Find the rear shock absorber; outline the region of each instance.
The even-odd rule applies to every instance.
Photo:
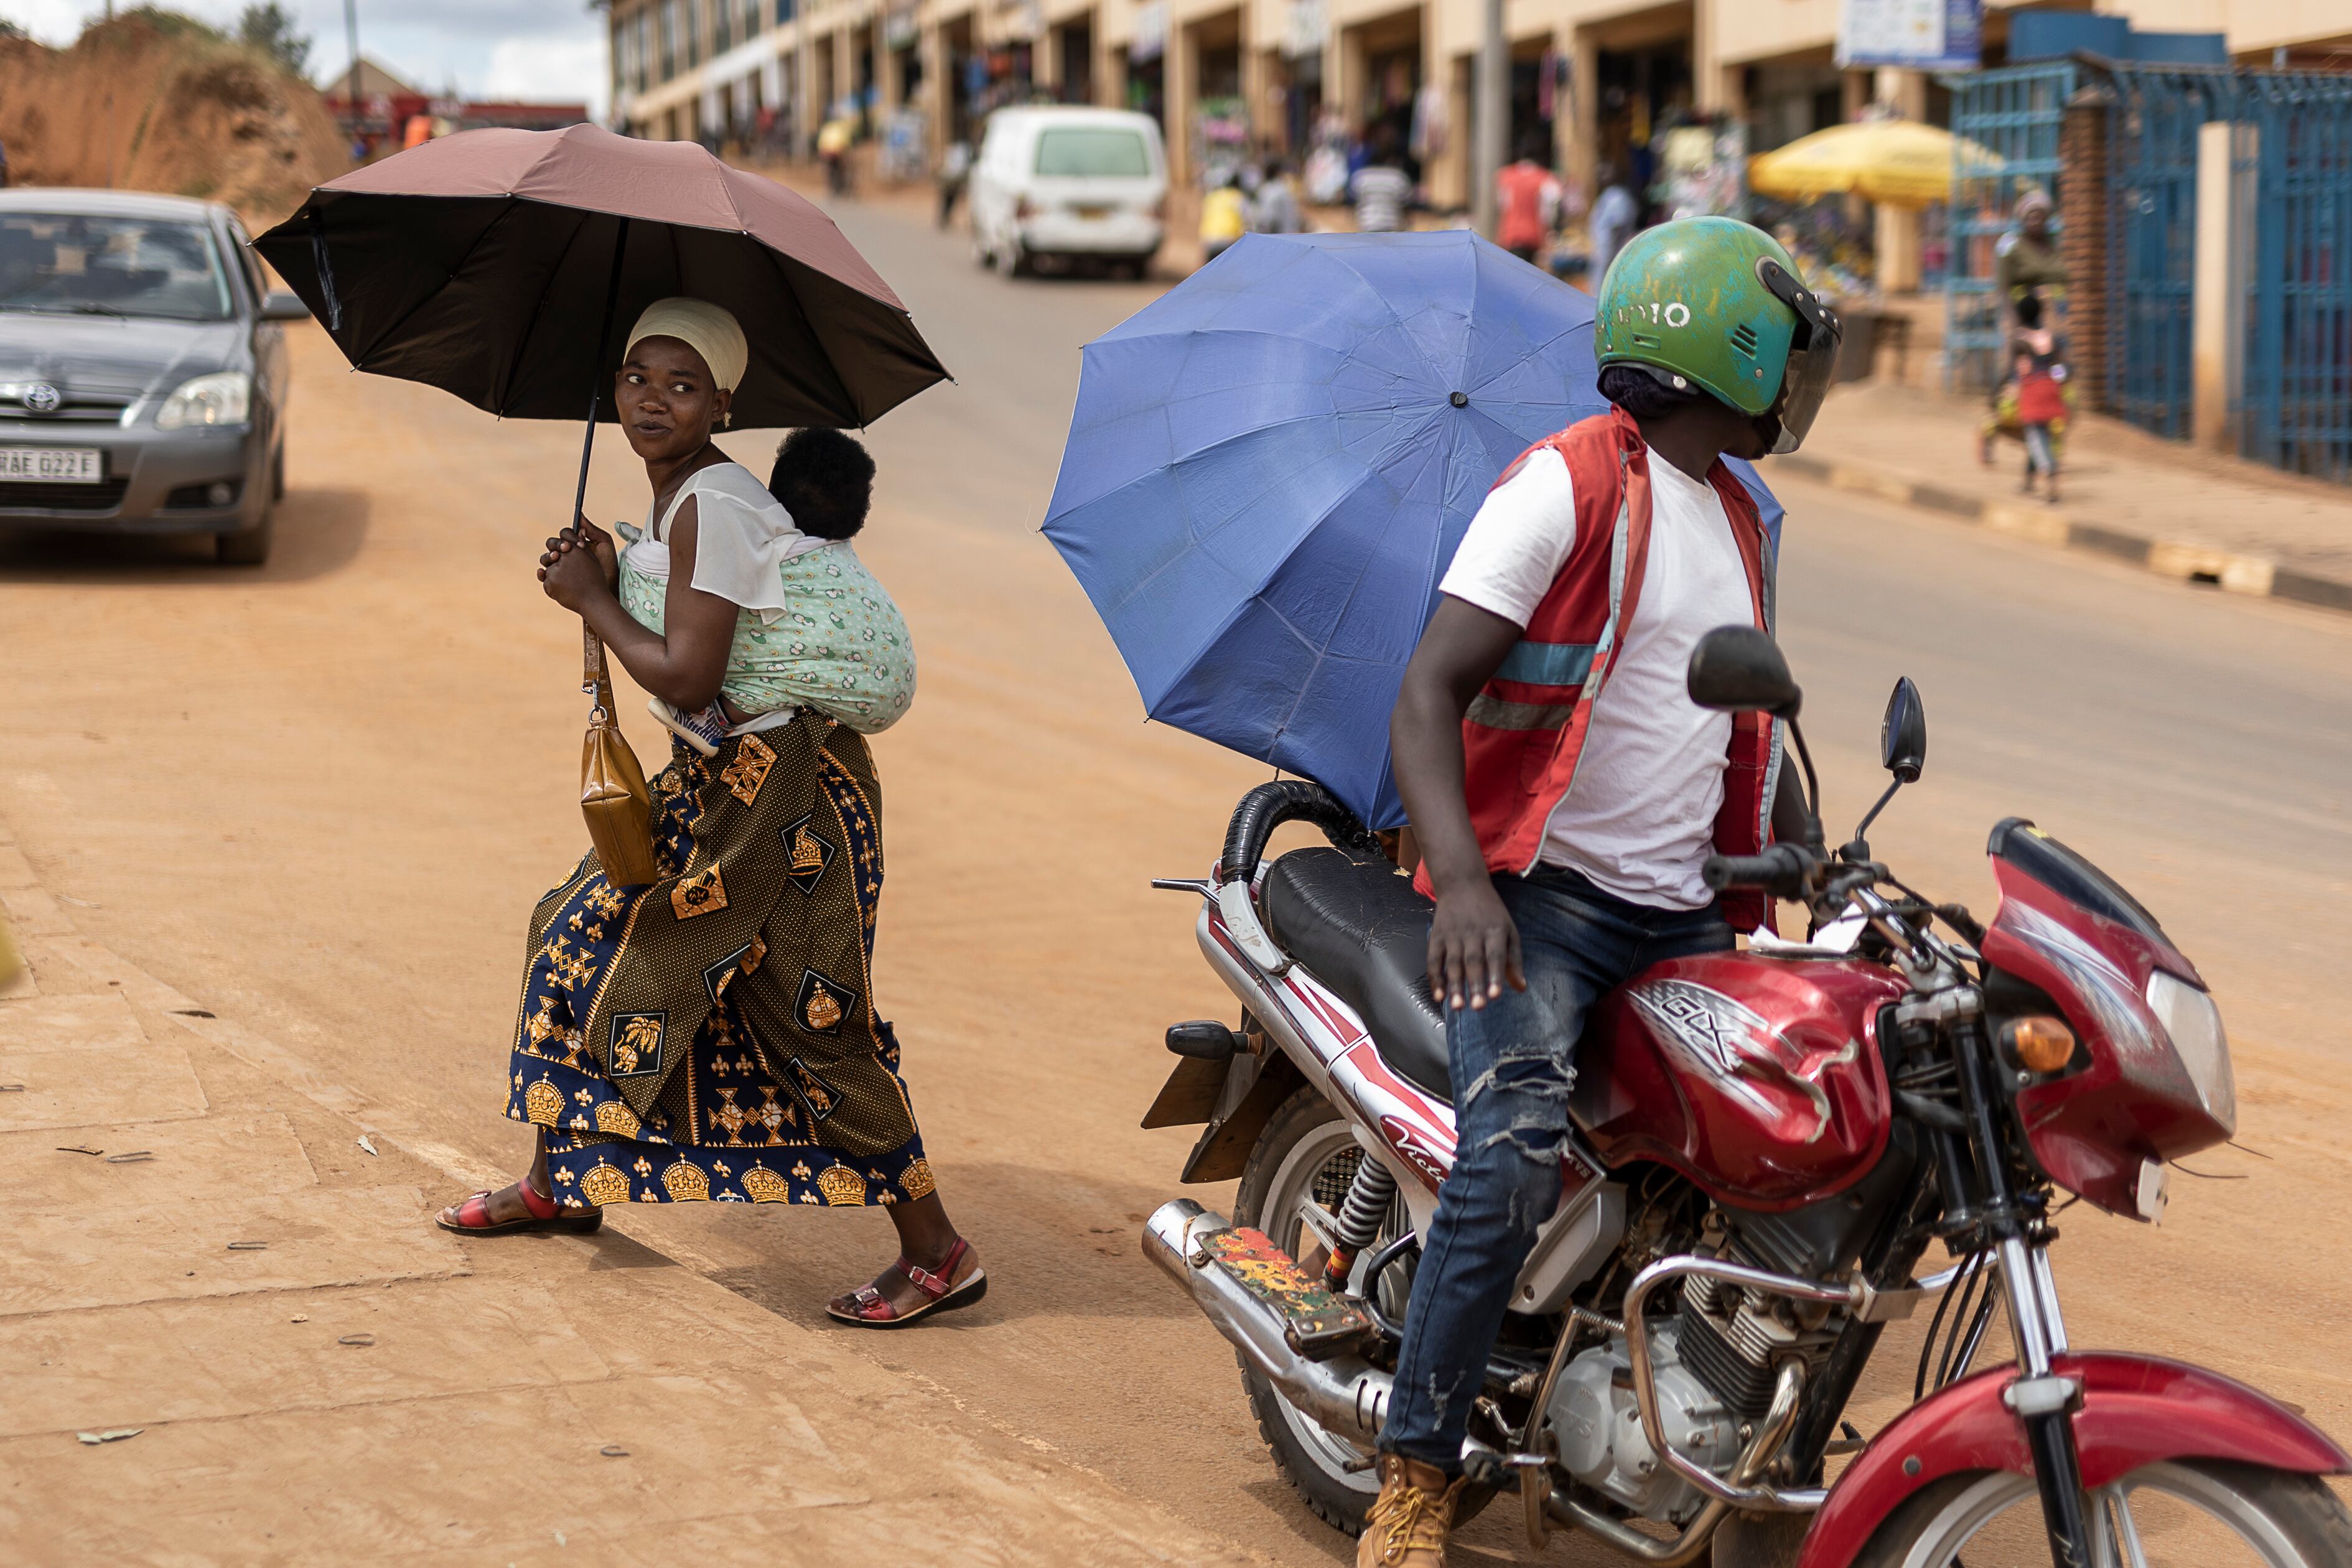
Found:
[[[1396,1180],[1382,1162],[1367,1152],[1360,1157],[1346,1197],[1335,1221],[1335,1237],[1323,1275],[1326,1287],[1335,1292],[1346,1292],[1357,1257],[1375,1241],[1396,1193]]]

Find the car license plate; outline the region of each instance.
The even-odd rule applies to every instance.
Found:
[[[1108,217],[1111,215],[1114,209],[1110,205],[1099,204],[1077,205],[1074,209],[1076,216],[1082,219],[1097,220]]]
[[[0,446],[0,482],[12,481],[96,484],[103,481],[103,453],[96,449],[16,447]]]

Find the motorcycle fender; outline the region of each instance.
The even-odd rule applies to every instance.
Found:
[[[2095,1489],[2142,1466],[2168,1459],[2204,1458],[2263,1465],[2301,1474],[2352,1473],[2352,1457],[2296,1411],[2221,1373],[2160,1358],[2094,1352],[2054,1358],[2053,1373],[2080,1380],[2083,1404],[2073,1419],[2084,1485]],[[1798,1568],[1846,1568],[1885,1520],[1906,1498],[1944,1477],[1969,1471],[2002,1470],[2031,1476],[2032,1465],[2021,1421],[2002,1402],[2002,1391],[2020,1375],[2011,1366],[1963,1380],[1915,1406],[1891,1424],[1842,1474],[1804,1539]]]
[[[1180,1179],[1186,1184],[1212,1183],[1240,1177],[1259,1136],[1276,1110],[1305,1079],[1297,1067],[1277,1048],[1269,1045],[1265,1058],[1239,1050],[1229,1061],[1224,1085],[1216,1108],[1186,1162]]]

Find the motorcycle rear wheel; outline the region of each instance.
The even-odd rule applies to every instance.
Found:
[[[1343,1117],[1311,1087],[1301,1086],[1271,1116],[1244,1168],[1235,1203],[1235,1224],[1258,1229],[1304,1266],[1318,1269],[1328,1252],[1317,1231],[1328,1232],[1363,1153]],[[1237,1352],[1248,1401],[1276,1466],[1313,1514],[1349,1536],[1357,1536],[1380,1487],[1370,1450],[1328,1431],[1297,1408]],[[1393,1321],[1403,1317],[1410,1278],[1408,1266],[1390,1268],[1379,1299],[1381,1310]],[[1491,1500],[1492,1489],[1465,1488],[1455,1522],[1465,1522]],[[1402,1201],[1393,1202],[1374,1247],[1386,1244],[1407,1223]]]
[[[2094,1568],[2223,1568],[2242,1563],[2267,1568],[2328,1568],[2352,1562],[2352,1515],[2320,1479],[2258,1466],[2208,1460],[2180,1460],[2147,1465],[2093,1494]],[[2038,1543],[2042,1540],[2041,1503],[2033,1479],[2011,1473],[1978,1471],[1948,1478],[1922,1489],[1887,1517],[1852,1568],[1957,1568],[1964,1551],[1975,1561],[2000,1539]],[[2019,1561],[2047,1561],[2045,1553]]]

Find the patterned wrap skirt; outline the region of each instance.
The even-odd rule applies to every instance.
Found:
[[[669,764],[652,784],[658,881],[640,888],[611,887],[592,852],[534,910],[512,1054],[507,1116],[544,1127],[551,1191],[565,1207],[703,1199],[851,1206],[916,1200],[933,1190],[890,1026],[873,1011],[871,958],[883,869],[878,788],[865,741],[854,731],[805,711],[784,728],[730,738],[709,760],[677,742]]]

